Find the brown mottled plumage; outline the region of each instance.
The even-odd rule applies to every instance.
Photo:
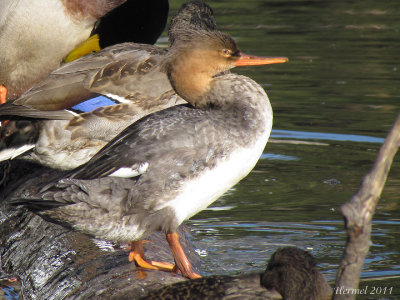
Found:
[[[156,299],[163,300],[171,299],[176,300],[197,300],[250,299],[254,300],[259,299],[309,300],[325,300],[330,299],[332,291],[322,274],[318,271],[314,257],[306,251],[293,247],[286,247],[277,250],[271,257],[267,268],[263,274],[252,274],[233,276],[209,276],[189,281],[176,283],[152,292],[141,298],[148,300]]]
[[[306,251],[293,247],[286,247],[281,249],[280,249],[273,254],[268,264],[267,268],[262,277],[262,285],[270,289],[275,289],[282,295],[283,299],[288,300],[304,299],[311,300],[325,300],[330,299],[332,290],[321,273],[317,270],[317,263],[314,257]]]
[[[281,295],[275,291],[268,290],[264,287],[260,285],[260,274],[248,274],[246,275],[236,276],[216,275],[204,277],[197,279],[176,283],[162,288],[152,292],[140,298],[140,300],[224,300],[236,299],[267,300],[271,300],[282,299]]]

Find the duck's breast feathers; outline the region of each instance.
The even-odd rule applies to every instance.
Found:
[[[14,0],[4,0],[0,1],[0,31],[7,21],[8,17],[13,13],[13,11],[15,8],[18,1]]]
[[[269,99],[264,89],[257,83],[248,77],[231,73],[224,73],[216,76],[211,84],[212,86],[206,97],[203,98],[203,103],[198,103],[202,105],[212,105],[220,107],[229,107],[231,106],[238,111],[238,114],[242,115],[247,120],[252,121],[250,117],[251,116],[258,118],[253,120],[255,125],[258,121],[263,124],[270,123],[269,126],[272,126],[273,113]],[[260,128],[265,127],[262,124]]]

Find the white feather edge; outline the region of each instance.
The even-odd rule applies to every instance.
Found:
[[[79,116],[79,114],[67,109],[64,111],[66,111],[72,114],[74,117]]]
[[[136,164],[130,167],[124,167],[120,168],[109,175],[107,176],[116,177],[130,178],[138,176],[144,173],[147,169],[149,165],[150,164],[146,162],[138,165]]]
[[[0,150],[0,161],[4,161],[9,159],[13,159],[26,152],[30,150],[35,147],[35,144],[32,144],[28,145],[24,145],[20,147],[16,148],[15,147],[2,150],[1,152]]]
[[[132,103],[132,101],[126,99],[120,96],[113,94],[105,94],[105,96],[111,98],[120,102],[121,103]]]

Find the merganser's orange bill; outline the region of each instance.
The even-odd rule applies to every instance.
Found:
[[[241,66],[260,65],[273,64],[280,63],[284,63],[288,61],[288,57],[271,57],[253,56],[242,53],[240,57],[235,63],[236,66]]]

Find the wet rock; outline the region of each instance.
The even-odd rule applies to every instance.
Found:
[[[182,276],[166,272],[145,270],[136,267],[134,263],[128,262],[128,251],[116,245],[109,244],[101,249],[95,240],[83,234],[71,231],[61,226],[46,222],[39,217],[20,209],[3,207],[0,212],[0,245],[1,268],[4,272],[17,276],[22,284],[21,293],[24,299],[61,299],[65,297],[108,299],[114,297],[119,298],[123,296],[133,299],[149,291],[178,281],[185,280]],[[174,262],[164,237],[160,232],[151,236],[145,247],[147,257],[156,260]],[[182,244],[192,262],[198,260],[187,239],[187,230],[182,228],[180,233]]]

